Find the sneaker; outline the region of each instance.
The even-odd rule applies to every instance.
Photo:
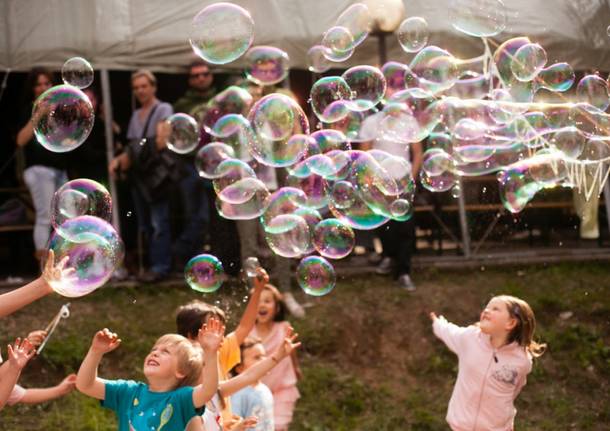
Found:
[[[301,319],[305,317],[305,311],[303,307],[298,303],[290,291],[283,294],[285,304],[289,312],[296,318]]]
[[[370,251],[367,256],[367,260],[369,264],[373,264],[375,265],[379,264],[382,259],[382,255],[374,251]]]
[[[394,260],[390,257],[385,256],[381,261],[378,266],[377,266],[375,271],[377,274],[384,275],[390,274],[393,270],[394,264]]]
[[[398,282],[400,288],[411,292],[416,290],[416,287],[408,274],[404,274],[399,277]]]

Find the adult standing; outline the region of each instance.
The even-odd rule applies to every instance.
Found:
[[[208,196],[209,190],[204,181],[199,175],[194,164],[195,150],[191,154],[183,155],[179,157],[184,177],[180,180],[179,189],[181,195],[183,214],[183,227],[180,234],[174,244],[174,258],[177,269],[181,270],[190,258],[201,252],[204,240],[205,230],[210,220]],[[201,60],[194,60],[189,66],[188,83],[189,87],[183,96],[174,103],[174,112],[189,114],[200,123],[208,101],[216,94],[216,90],[213,86],[213,76],[207,64]]]
[[[33,232],[33,237],[35,248],[35,255],[38,260],[42,260],[46,253],[46,247],[50,236],[51,220],[50,208],[53,195],[58,188],[67,181],[66,166],[66,159],[64,155],[48,151],[37,142],[34,135],[33,124],[31,120],[33,101],[53,85],[53,75],[50,71],[40,68],[33,68],[26,81],[26,97],[27,103],[21,115],[21,127],[16,138],[17,146],[23,149],[25,162],[25,169],[23,175],[24,181],[31,195],[35,211],[35,220]]]
[[[158,130],[163,122],[173,113],[172,105],[156,99],[157,81],[154,75],[148,70],[138,70],[132,74],[131,81],[133,94],[140,106],[132,113],[127,132],[127,138],[130,142],[128,150],[111,161],[109,171],[113,174],[119,171],[131,171],[132,190],[139,231],[147,237],[148,241],[150,270],[140,278],[145,282],[157,282],[167,277],[171,269],[171,235],[169,217],[169,189],[172,179],[169,171],[163,163],[168,151],[163,140],[158,138]]]

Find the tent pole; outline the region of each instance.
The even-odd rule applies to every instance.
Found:
[[[467,259],[471,256],[470,243],[470,237],[468,227],[468,223],[466,210],[465,205],[465,200],[463,188],[463,183],[461,179],[458,181],[459,191],[458,201],[459,207],[459,215],[461,231],[462,243],[462,247],[464,255]]]
[[[114,157],[113,126],[113,120],[112,105],[110,87],[109,74],[107,69],[100,70],[101,80],[104,122],[105,127],[106,149],[106,156],[109,163]],[[118,234],[120,235],[119,204],[115,179],[109,175],[109,181],[110,191],[112,198],[113,205],[112,220],[114,226]]]

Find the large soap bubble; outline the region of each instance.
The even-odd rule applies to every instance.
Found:
[[[61,72],[62,79],[65,84],[77,87],[77,88],[82,89],[90,86],[94,79],[94,72],[92,67],[88,61],[81,57],[73,57],[66,61],[62,67]]]
[[[79,297],[89,293],[106,283],[114,271],[122,262],[124,255],[124,246],[114,227],[105,221],[96,217],[86,215],[73,218],[66,221],[52,235],[49,242],[48,249],[53,251],[58,262],[67,257],[67,268],[73,268],[76,272],[67,280],[62,280],[58,283],[52,283],[51,287],[59,294],[69,297]]]
[[[204,293],[210,293],[214,292],[220,288],[225,278],[224,270],[221,262],[215,256],[208,254],[200,254],[190,259],[187,263],[184,269],[184,274],[186,282],[193,290]]]
[[[301,288],[308,294],[314,296],[322,296],[327,294],[334,288],[336,281],[336,275],[333,266],[327,260],[322,257],[316,256],[309,256],[301,260],[297,268],[297,280]]]
[[[73,150],[82,144],[87,138],[93,128],[94,120],[94,113],[92,105],[87,96],[79,89],[70,85],[60,85],[51,88],[39,96],[35,101],[32,114],[32,122],[35,135],[39,143],[49,151],[61,153]]]
[[[449,6],[449,19],[455,29],[472,36],[479,37],[492,37],[502,32],[506,26],[506,9],[502,0],[451,0]]]
[[[248,79],[253,82],[259,85],[272,85],[280,82],[284,80],[288,74],[289,68],[289,57],[287,53],[277,48],[270,46],[254,46],[245,54],[245,60],[247,64],[245,72]]]
[[[232,62],[244,54],[248,49],[253,41],[254,23],[248,11],[234,4],[221,2],[210,5],[199,12],[193,19],[191,25],[190,43],[195,53],[207,62],[214,64],[224,64]]]
[[[309,134],[309,122],[304,112],[295,100],[285,95],[277,93],[273,93],[260,99],[252,108],[248,116],[248,118],[256,134],[262,139],[267,139],[273,141],[285,141],[295,134]]]
[[[51,222],[54,229],[61,229],[61,225],[67,220],[80,216],[87,215],[94,216],[110,222],[112,215],[112,201],[111,196],[107,189],[101,184],[95,181],[88,179],[76,179],[68,182],[59,188],[54,194],[51,203]]]
[[[407,52],[417,52],[427,45],[429,34],[428,29],[428,25],[425,19],[420,17],[409,17],[402,22],[397,31],[398,40],[402,48]]]
[[[191,152],[197,147],[199,139],[199,133],[197,123],[194,118],[187,114],[181,113],[177,113],[168,117],[166,121],[169,127],[170,132],[166,143],[168,149],[178,154],[186,154]]]
[[[347,225],[336,219],[326,219],[317,224],[314,231],[314,244],[315,248],[322,256],[334,259],[339,259],[345,257],[350,254],[354,247],[355,243],[355,236],[353,230]]]

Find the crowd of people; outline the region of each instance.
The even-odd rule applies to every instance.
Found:
[[[47,336],[46,331],[36,331],[8,346],[8,360],[0,366],[0,409],[19,403],[37,404],[59,398],[75,390],[100,401],[102,407],[115,411],[119,431],[146,430],[230,430],[285,431],[289,429],[300,393],[297,384],[302,377],[296,353],[301,344],[290,323],[286,321],[282,294],[269,281],[269,276],[263,268],[258,268],[252,280],[253,288],[245,311],[235,330],[225,336],[226,313],[218,307],[196,299],[178,308],[176,315],[176,331],[158,338],[143,361],[144,381],[104,379],[98,375],[98,368],[105,355],[121,346],[120,336],[106,327],[95,333],[77,374],[68,376],[56,386],[48,388],[23,388],[17,384],[22,371]],[[460,359],[457,378],[449,404],[446,419],[452,430],[507,431],[514,429],[514,401],[524,386],[534,358],[540,356],[546,346],[534,342],[535,320],[533,311],[525,301],[511,296],[501,295],[491,299],[482,312],[479,321],[469,327],[460,327],[430,312],[433,332]],[[33,282],[0,296],[0,319],[52,292],[51,285],[71,275],[65,259],[56,264],[51,251],[43,274]]]

